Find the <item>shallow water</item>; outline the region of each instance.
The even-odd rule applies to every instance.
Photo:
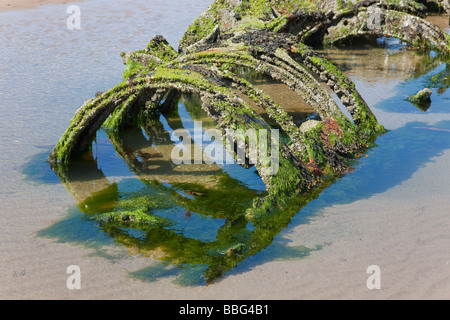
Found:
[[[121,77],[124,67],[120,55],[120,51],[131,51],[143,48],[154,35],[163,34],[173,46],[177,47],[178,42],[187,26],[209,5],[209,1],[139,1],[117,1],[113,4],[108,1],[83,1],[80,5],[82,9],[82,19],[81,30],[67,30],[66,20],[69,16],[64,5],[49,5],[30,10],[0,13],[0,54],[2,61],[0,68],[0,111],[2,115],[0,125],[3,182],[0,187],[0,193],[10,192],[16,185],[17,170],[26,158],[36,153],[39,147],[47,149],[55,143],[66,128],[75,111],[86,100],[99,91],[105,91],[121,81]],[[15,171],[15,176],[9,174]],[[177,23],[173,23],[175,16]]]
[[[111,246],[118,246],[135,255],[141,255],[161,262],[133,272],[132,276],[148,282],[172,276],[179,285],[199,285],[227,274],[239,273],[253,265],[276,259],[301,259],[321,246],[287,246],[282,239],[284,233],[322,212],[326,207],[351,202],[385,192],[409,178],[423,165],[450,147],[450,123],[448,79],[448,65],[432,52],[416,52],[403,50],[401,45],[390,39],[373,46],[322,51],[350,76],[383,125],[391,131],[377,140],[378,147],[371,149],[368,158],[362,158],[355,166],[355,172],[344,177],[324,190],[300,199],[294,206],[262,223],[250,223],[240,216],[254,197],[264,192],[264,186],[253,170],[234,165],[224,167],[203,164],[196,167],[176,168],[169,161],[174,142],[171,135],[175,129],[182,127],[192,132],[195,126],[194,120],[205,120],[205,114],[187,101],[179,105],[178,114],[113,135],[100,130],[92,149],[70,170],[70,175],[61,179],[52,172],[44,160],[67,126],[73,114],[86,99],[117,84],[124,68],[119,53],[143,48],[153,35],[163,34],[174,47],[189,23],[208,6],[209,1],[151,1],[118,1],[113,4],[99,0],[80,3],[83,14],[82,30],[69,31],[65,26],[65,6],[48,6],[27,11],[0,13],[0,53],[4,62],[0,67],[0,117],[2,180],[0,184],[0,218],[6,220],[12,211],[32,206],[37,213],[46,211],[56,203],[66,208],[60,211],[62,218],[43,229],[33,230],[38,236],[95,249],[97,255],[110,259],[122,259],[110,252]],[[426,85],[433,89],[432,103],[425,111],[404,100]],[[244,256],[227,255],[229,248],[245,243]],[[145,223],[138,223],[132,219],[142,216]],[[6,234],[8,223],[0,223]],[[301,110],[307,117],[310,110]]]
[[[434,52],[424,52],[404,49],[404,45],[399,40],[380,38],[375,45],[356,45],[351,48],[346,48],[322,50],[322,52],[356,82],[359,90],[370,106],[392,112],[398,112],[407,113],[420,112],[404,102],[407,97],[428,86],[434,88],[433,103],[433,112],[449,112],[446,107],[447,97],[444,93],[449,84],[444,81],[433,83],[432,76],[440,74],[444,77],[448,77],[448,64],[444,63],[445,58],[441,58]],[[404,83],[399,83],[399,79],[404,79]]]

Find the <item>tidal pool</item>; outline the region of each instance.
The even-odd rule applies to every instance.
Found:
[[[114,5],[101,1],[85,1],[87,23],[80,33],[68,33],[63,26],[65,15],[60,13],[61,6],[48,6],[28,12],[1,13],[0,52],[7,62],[1,66],[0,91],[2,117],[0,121],[2,162],[4,173],[0,188],[3,219],[18,200],[30,203],[46,193],[49,185],[64,185],[64,192],[54,192],[54,198],[63,198],[68,194],[74,199],[65,217],[38,231],[37,236],[82,246],[94,250],[96,255],[112,261],[124,258],[122,253],[144,257],[153,262],[149,267],[129,272],[132,277],[145,281],[155,281],[167,276],[183,287],[210,284],[259,264],[278,259],[301,259],[320,249],[323,244],[291,246],[282,239],[284,233],[318,215],[327,207],[351,202],[384,192],[408,179],[424,164],[450,147],[449,61],[433,52],[406,51],[396,39],[379,39],[378,43],[320,50],[352,79],[383,125],[389,130],[365,156],[354,163],[354,172],[336,180],[325,181],[323,186],[292,200],[289,206],[263,219],[248,220],[244,213],[254,200],[265,195],[264,185],[252,168],[244,168],[236,164],[227,165],[207,164],[176,166],[171,161],[171,153],[176,143],[173,136],[175,130],[183,128],[192,133],[196,121],[202,121],[205,129],[213,125],[193,97],[185,97],[178,103],[178,111],[153,121],[142,116],[134,127],[118,132],[99,131],[91,149],[76,160],[66,175],[58,176],[49,169],[46,158],[75,111],[87,99],[117,83],[124,68],[119,57],[120,51],[140,49],[154,34],[164,34],[174,47],[189,23],[208,5],[209,1],[198,2],[188,14],[180,13],[175,2],[170,4],[174,15],[183,17],[182,21],[175,21],[159,13],[167,4],[159,1],[153,3],[121,1]],[[300,108],[296,110],[291,93],[277,83],[256,79],[262,89],[277,93],[281,106],[286,107],[299,123],[315,115],[299,101]],[[424,87],[430,87],[433,92],[431,105],[424,109],[415,106],[405,99]],[[108,5],[109,10],[97,15],[102,5]],[[198,141],[194,148],[203,147]],[[124,250],[115,251],[114,246]]]
[[[63,184],[78,203],[78,207],[64,220],[40,232],[40,236],[64,239],[77,243],[92,245],[94,238],[100,255],[104,241],[127,247],[131,254],[140,255],[159,261],[147,268],[132,272],[131,275],[145,281],[154,281],[162,277],[175,277],[174,282],[181,285],[198,285],[214,283],[239,264],[255,263],[276,259],[299,259],[322,247],[318,244],[312,248],[304,246],[287,246],[276,241],[277,235],[289,226],[305,222],[307,218],[315,215],[328,205],[348,203],[383,192],[409,178],[420,166],[450,147],[450,121],[442,121],[432,126],[418,122],[412,122],[379,138],[376,146],[369,151],[370,157],[355,162],[355,172],[336,181],[326,181],[322,187],[292,200],[290,206],[260,220],[247,220],[244,213],[253,200],[264,195],[264,185],[252,168],[246,169],[236,164],[225,166],[215,164],[175,165],[171,159],[171,152],[175,147],[174,130],[185,128],[193,137],[194,121],[205,121],[207,129],[208,117],[194,97],[182,97],[176,112],[156,120],[141,118],[136,126],[118,133],[100,131],[90,151],[80,156],[66,176],[60,177]],[[406,94],[425,84],[431,84],[436,91],[432,112],[445,112],[447,65],[432,52],[412,52],[403,50],[391,39],[384,39],[378,46],[370,45],[360,48],[330,50],[326,52],[330,59],[356,79],[360,76],[366,78],[367,69],[377,71],[376,76],[370,78],[376,88],[376,81],[396,81],[401,74],[407,79],[399,83],[398,93],[387,101],[381,101],[376,107],[392,112],[411,113],[424,112],[405,100]],[[280,91],[279,84],[265,81],[260,87],[264,89]],[[280,104],[292,104],[292,100],[284,101],[281,94]],[[77,236],[85,227],[92,232]],[[198,140],[194,148],[204,148]],[[79,228],[67,228],[76,224]]]

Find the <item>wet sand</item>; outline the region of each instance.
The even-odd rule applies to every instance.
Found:
[[[324,245],[322,249],[301,260],[275,261],[252,265],[246,269],[233,272],[216,284],[205,287],[180,287],[172,283],[173,278],[165,278],[149,283],[130,278],[127,271],[140,269],[151,264],[148,259],[124,255],[123,259],[111,262],[100,257],[90,256],[93,250],[64,243],[56,243],[50,239],[34,238],[34,231],[56,222],[65,207],[63,199],[55,202],[46,212],[41,212],[37,217],[34,207],[43,205],[51,199],[51,191],[40,201],[33,204],[20,204],[10,209],[18,212],[14,219],[7,222],[8,232],[1,235],[3,246],[0,277],[2,281],[0,295],[2,299],[235,299],[402,299],[450,299],[449,215],[450,205],[446,200],[450,177],[450,152],[448,151],[420,170],[409,180],[387,192],[350,204],[327,208],[321,217],[313,219],[309,223],[295,227],[284,236],[293,245]],[[72,264],[79,265],[82,271],[82,290],[68,290],[66,286],[66,267]],[[378,265],[381,269],[381,290],[367,290],[366,283],[368,276],[366,270],[370,265]],[[433,192],[433,196],[421,196],[423,187]]]
[[[290,245],[323,246],[304,259],[249,263],[232,271],[218,283],[205,287],[180,287],[172,283],[172,278],[163,278],[153,282],[144,282],[131,278],[128,273],[152,265],[152,260],[132,255],[121,247],[111,246],[112,252],[122,255],[121,259],[112,261],[95,255],[95,249],[38,237],[36,233],[64,218],[75,202],[61,184],[36,186],[25,183],[17,164],[31,153],[41,152],[35,145],[52,143],[60,133],[51,130],[52,137],[39,140],[30,134],[30,142],[22,141],[23,147],[18,147],[23,135],[36,132],[26,129],[20,130],[21,122],[16,122],[18,134],[12,133],[1,141],[1,150],[10,150],[4,155],[15,154],[13,158],[2,159],[2,178],[6,181],[0,190],[0,299],[258,299],[450,299],[450,202],[447,197],[450,186],[450,151],[446,150],[428,161],[409,178],[383,192],[349,204],[326,207],[322,213],[305,224],[294,225],[284,232],[281,239]],[[421,121],[431,125],[443,120],[450,121],[450,114],[396,114],[373,108],[379,120],[387,129],[394,130],[412,121]],[[66,285],[68,266],[74,264],[81,267],[81,290],[69,290]],[[368,275],[366,271],[370,265],[378,265],[381,270],[381,290],[369,290],[366,285]],[[361,92],[372,106],[380,97],[367,86]],[[58,130],[63,130],[67,124],[63,121],[58,124]]]
[[[5,11],[10,11],[28,9],[34,8],[41,5],[54,4],[64,4],[74,2],[74,1],[54,0],[0,0],[0,12]],[[77,2],[82,2],[80,1],[76,1]]]

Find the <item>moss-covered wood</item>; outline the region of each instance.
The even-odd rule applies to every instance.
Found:
[[[75,155],[89,147],[98,129],[103,127],[110,132],[128,126],[142,109],[155,117],[172,109],[182,94],[194,93],[200,96],[202,107],[224,133],[228,129],[273,129],[254,109],[252,104],[264,109],[280,130],[283,137],[279,146],[280,168],[276,175],[267,174],[262,163],[256,163],[256,169],[267,186],[268,196],[262,201],[255,201],[254,208],[247,213],[249,217],[260,215],[274,206],[281,208],[292,195],[307,191],[330,176],[348,173],[350,161],[365,152],[377,136],[385,132],[351,80],[331,63],[312,50],[307,44],[343,41],[352,37],[395,36],[407,41],[412,46],[428,46],[447,54],[450,49],[449,39],[442,30],[422,19],[429,10],[446,9],[443,1],[433,1],[436,5],[428,8],[420,1],[346,1],[342,0],[308,1],[216,0],[188,29],[181,40],[177,51],[161,36],[154,37],[145,49],[121,54],[125,64],[124,81],[112,89],[88,101],[77,111],[68,128],[50,155],[49,160],[54,171],[63,174]],[[311,106],[319,118],[303,126],[297,126],[283,109],[273,101],[271,97],[251,84],[242,73],[243,68],[259,74],[263,74],[286,85]],[[347,118],[330,95],[333,91],[353,118]]]

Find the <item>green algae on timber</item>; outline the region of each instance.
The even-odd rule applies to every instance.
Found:
[[[95,184],[88,180],[78,179],[75,173],[68,172],[62,179],[65,187],[78,202],[77,211],[81,224],[91,231],[95,228],[131,254],[150,258],[162,262],[145,269],[131,272],[131,276],[148,281],[160,277],[175,276],[174,282],[183,285],[195,285],[208,284],[218,280],[248,257],[257,254],[272,245],[273,239],[284,228],[303,205],[318,195],[321,189],[284,203],[283,209],[264,210],[260,215],[246,216],[246,210],[251,207],[256,199],[265,197],[267,192],[252,189],[226,172],[227,168],[221,169],[206,167],[194,173],[189,166],[186,172],[173,171],[170,166],[163,170],[154,168],[152,164],[155,160],[160,164],[169,162],[168,154],[164,149],[170,150],[175,145],[167,131],[154,129],[162,128],[154,121],[141,123],[142,131],[130,128],[130,134],[126,129],[113,134],[105,132],[113,148],[136,178],[127,178],[108,183],[107,177],[100,173],[102,165],[92,156],[93,148],[83,157],[88,165],[83,175],[95,174],[98,178]],[[103,237],[99,234],[88,234],[77,239],[76,235],[60,234],[61,230],[67,234],[67,223],[63,221],[39,233],[41,236],[52,237],[65,241],[86,245],[99,255],[114,258],[108,241],[103,251],[103,242],[94,240]],[[294,247],[284,248],[278,246],[273,258],[300,258],[319,248]],[[153,138],[146,141],[143,132],[153,133]],[[201,116],[192,105],[188,109],[196,115]],[[158,150],[157,157],[151,156],[152,150]],[[179,113],[185,115],[186,110],[182,108]],[[73,222],[74,216],[68,217]]]
[[[315,198],[337,177],[332,170],[328,170],[324,150],[317,147],[323,141],[322,134],[327,122],[317,128],[312,139],[317,145],[310,145],[306,161],[322,158],[317,163],[324,166],[320,185],[308,190],[298,169],[286,158],[280,157],[280,170],[272,178],[271,188],[265,193],[252,189],[216,165],[176,166],[171,162],[171,153],[174,147],[170,133],[187,125],[181,118],[183,110],[179,105],[169,112],[160,114],[160,122],[154,115],[147,117],[144,109],[127,127],[104,131],[115,152],[138,179],[132,181],[128,179],[109,183],[106,176],[98,173],[101,167],[92,154],[93,148],[89,149],[84,157],[90,164],[89,169],[99,177],[97,183],[81,183],[69,172],[58,172],[64,185],[77,201],[79,211],[83,213],[83,219],[97,225],[99,229],[132,254],[147,257],[164,262],[167,267],[161,274],[174,275],[174,269],[179,270],[179,283],[190,284],[189,277],[195,277],[194,283],[211,283],[218,280],[248,257],[256,255],[272,244],[274,239],[289,223],[302,207]],[[205,113],[199,111],[198,95],[185,94],[186,110],[194,118],[204,117]],[[282,250],[283,257],[300,258],[319,248],[301,247]],[[254,114],[249,106],[237,106],[232,116],[236,118],[241,114]],[[241,83],[245,89],[254,92],[255,98],[269,100],[243,80]],[[172,71],[180,78],[190,76],[192,71],[184,69]],[[157,68],[153,79],[163,78],[168,75]],[[131,184],[135,186],[124,192],[122,187]],[[148,273],[137,271],[134,275],[141,277]],[[302,193],[295,193],[300,186]],[[229,106],[224,105],[222,109],[226,111]],[[347,123],[341,123],[343,129]],[[251,167],[247,172],[255,170]]]
[[[324,171],[334,171],[335,175],[346,171],[346,163],[349,157],[365,152],[376,137],[386,132],[356,89],[354,83],[332,64],[305,45],[322,42],[325,36],[333,43],[358,37],[371,38],[378,36],[395,36],[411,45],[434,49],[444,54],[448,53],[450,45],[446,33],[437,26],[422,19],[429,12],[437,8],[428,8],[417,2],[409,3],[390,1],[356,1],[347,3],[339,1],[329,0],[316,4],[309,1],[278,1],[269,3],[261,0],[250,0],[234,2],[216,0],[191,25],[181,39],[177,53],[161,35],[152,39],[146,49],[122,54],[126,66],[124,82],[82,106],[50,155],[49,160],[55,170],[64,171],[72,156],[86,149],[95,133],[103,123],[112,131],[126,125],[126,116],[140,111],[145,106],[139,100],[146,100],[156,116],[164,107],[160,103],[168,93],[173,98],[173,91],[180,93],[196,93],[202,95],[202,106],[221,129],[267,129],[271,127],[231,90],[237,89],[252,99],[254,103],[265,104],[267,112],[283,130],[288,139],[283,139],[280,149],[283,158],[281,170],[293,172],[292,168],[297,169],[301,179],[289,179],[289,186],[277,185],[281,179],[268,176],[265,164],[257,163],[256,168],[269,191],[284,189],[278,196],[286,197],[314,186],[321,181],[317,173]],[[287,114],[267,97],[258,93],[253,86],[230,71],[233,65],[244,65],[263,71],[287,85],[311,105],[323,122],[333,122],[332,129],[325,127],[325,139],[310,141],[295,126]],[[330,95],[328,89],[336,94],[352,117],[353,122],[346,118]],[[311,158],[312,152],[307,153],[308,145],[313,144],[327,152],[315,152],[319,159]],[[378,22],[376,28],[370,24],[372,20]],[[342,135],[329,131],[350,132]],[[379,14],[386,18],[378,21]],[[408,28],[417,24],[419,28]]]
[[[445,70],[439,72],[433,75],[429,78],[429,84],[430,88],[437,88],[437,93],[439,94],[443,94],[450,86],[450,62],[448,62],[445,67]]]
[[[111,132],[127,125],[125,117],[139,112],[144,108],[153,110],[156,117],[162,111],[164,95],[173,91],[183,94],[194,93],[201,95],[202,107],[221,130],[271,129],[270,125],[231,89],[236,89],[256,103],[263,107],[270,116],[282,129],[286,139],[282,139],[279,150],[282,158],[280,172],[298,172],[286,179],[286,175],[278,174],[273,177],[268,174],[267,165],[259,161],[255,167],[273,197],[273,205],[279,205],[285,200],[281,199],[305,190],[319,183],[315,169],[310,170],[308,163],[322,164],[326,161],[308,158],[305,137],[286,112],[265,94],[246,81],[230,71],[232,65],[254,67],[281,81],[308,103],[316,110],[322,121],[335,121],[336,126],[340,126],[337,130],[350,131],[361,142],[350,139],[339,141],[341,136],[326,137],[324,142],[317,138],[314,143],[327,149],[326,157],[330,159],[319,171],[333,170],[338,174],[342,173],[348,155],[364,151],[373,136],[382,133],[381,126],[358,94],[338,83],[330,86],[342,93],[349,105],[356,104],[353,124],[342,114],[335,102],[329,95],[327,89],[315,79],[328,71],[316,65],[311,66],[315,76],[301,63],[307,60],[311,63],[316,60],[310,58],[314,54],[298,43],[292,35],[275,34],[265,29],[259,30],[247,30],[243,34],[230,32],[223,41],[217,42],[217,47],[200,46],[197,50],[190,50],[177,56],[173,53],[161,59],[161,65],[147,69],[145,59],[152,59],[154,49],[149,50],[147,58],[145,52],[137,52],[129,54],[129,59],[135,56],[142,68],[132,62],[131,66],[137,73],[129,77],[125,82],[83,106],[74,118],[70,126],[48,158],[56,170],[64,170],[72,155],[86,148],[95,131],[102,125]],[[349,85],[353,82],[341,75],[340,79]],[[162,37],[155,37],[151,42],[165,41]],[[148,101],[149,105],[139,103],[143,99]],[[257,3],[266,9],[264,2]],[[328,82],[333,83],[334,73]],[[204,45],[208,44],[209,40],[205,38]],[[285,141],[291,142],[288,146]]]

